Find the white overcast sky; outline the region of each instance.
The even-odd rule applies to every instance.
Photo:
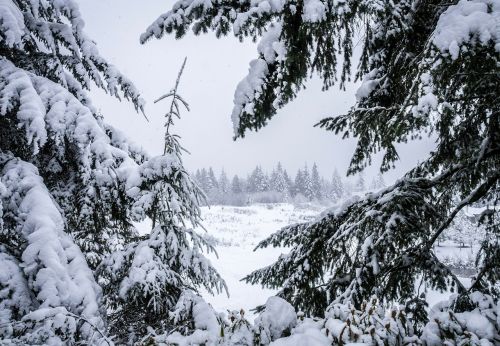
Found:
[[[153,155],[162,153],[163,119],[168,103],[153,104],[153,100],[166,92],[172,87],[183,58],[189,57],[180,87],[180,93],[190,104],[192,112],[183,114],[182,119],[176,123],[175,130],[182,138],[182,143],[192,154],[185,157],[185,163],[189,170],[211,166],[218,171],[223,168],[230,174],[245,175],[258,164],[270,171],[278,160],[293,174],[307,162],[310,167],[314,161],[318,164],[321,174],[328,178],[336,167],[344,176],[355,145],[355,139],[343,140],[332,133],[312,126],[323,117],[344,114],[354,102],[355,85],[351,85],[346,92],[340,90],[335,86],[326,92],[321,92],[321,82],[315,79],[308,83],[307,89],[300,92],[296,100],[288,105],[261,131],[248,133],[245,138],[233,142],[230,116],[235,86],[247,73],[249,61],[256,57],[256,45],[249,40],[242,43],[231,36],[219,39],[212,33],[196,37],[192,33],[179,41],[170,36],[141,45],[138,38],[149,24],[172,5],[174,1],[162,0],[80,0],[80,8],[86,23],[86,31],[97,43],[102,56],[115,65],[134,82],[146,101],[146,113],[151,122],[146,122],[143,117],[137,114],[129,102],[120,102],[99,91],[92,92],[93,104],[101,110],[107,122],[122,130]],[[393,181],[426,155],[433,146],[430,139],[400,147],[401,161],[397,164],[397,168],[385,175],[386,181]],[[375,175],[380,160],[374,160],[374,166],[366,170],[367,179]]]

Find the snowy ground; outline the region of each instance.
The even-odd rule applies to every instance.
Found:
[[[218,259],[214,254],[208,255],[213,264],[225,280],[229,290],[229,298],[224,294],[213,296],[205,292],[204,297],[217,311],[236,310],[243,308],[247,313],[247,317],[253,320],[253,315],[249,310],[265,302],[267,298],[274,294],[274,291],[240,281],[244,276],[256,269],[261,268],[274,262],[280,254],[288,250],[271,248],[253,251],[257,243],[282,227],[290,224],[312,220],[320,214],[323,208],[310,206],[299,208],[289,204],[263,204],[242,207],[216,206],[201,208],[204,220],[203,224],[207,230],[207,236],[212,237],[217,245]],[[446,263],[472,263],[478,246],[462,247],[451,241],[446,241],[435,247],[436,255]],[[448,293],[428,292],[427,297],[430,307],[439,301],[447,299]],[[461,280],[467,287],[471,280],[466,278],[469,274],[466,269],[464,272],[456,272],[457,276],[465,277]],[[203,230],[198,230],[203,234]]]
[[[203,207],[202,211],[204,220],[203,224],[208,232],[208,236],[213,237],[217,244],[218,258],[214,255],[209,256],[213,264],[225,280],[229,290],[229,298],[224,294],[214,296],[203,294],[207,301],[212,304],[217,311],[223,311],[227,309],[236,310],[243,308],[247,313],[247,317],[252,318],[252,314],[249,310],[265,302],[267,298],[273,295],[274,291],[254,285],[249,285],[239,280],[256,269],[261,268],[274,262],[282,252],[287,250],[271,248],[253,251],[257,243],[284,226],[313,219],[321,212],[320,208],[309,207],[305,208],[297,208],[289,204],[268,204],[242,207],[221,206]]]

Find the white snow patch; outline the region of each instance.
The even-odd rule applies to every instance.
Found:
[[[19,8],[12,0],[0,0],[0,30],[5,37],[6,44],[10,47],[17,46],[22,46],[22,37],[25,33],[24,17]],[[2,40],[1,36],[0,40]]]
[[[303,10],[302,19],[306,22],[316,23],[325,20],[326,16],[326,6],[322,1],[318,0],[304,0],[304,8]]]
[[[297,318],[295,310],[292,305],[280,297],[272,296],[266,302],[264,311],[255,319],[255,327],[261,330],[261,338],[265,337],[268,342],[280,338],[286,330],[291,331],[297,322]]]
[[[500,52],[500,0],[461,0],[456,5],[452,5],[440,16],[434,33],[433,44],[443,53],[449,53],[453,60],[457,59],[460,53],[460,50],[463,45],[471,42],[478,43],[485,45],[492,41],[495,45],[496,52]]]
[[[359,101],[369,96],[372,91],[377,87],[380,81],[380,78],[374,78],[378,75],[378,70],[379,69],[375,68],[367,74],[366,75],[363,80],[361,85],[360,86],[357,90],[355,95],[357,100],[358,101]]]

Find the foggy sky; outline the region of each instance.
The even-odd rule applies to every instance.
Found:
[[[146,112],[149,122],[135,112],[132,105],[126,101],[120,102],[98,90],[92,91],[93,103],[102,113],[106,121],[120,129],[141,145],[152,155],[161,154],[163,146],[163,115],[167,112],[168,102],[153,104],[153,100],[171,89],[183,59],[187,55],[188,61],[180,86],[180,94],[190,103],[191,113],[183,112],[181,120],[177,120],[173,131],[182,136],[182,144],[192,153],[183,157],[189,170],[211,166],[217,171],[223,168],[230,174],[247,175],[258,163],[269,172],[278,160],[292,174],[306,163],[310,166],[316,161],[323,176],[330,177],[335,167],[344,176],[356,143],[355,139],[343,140],[332,133],[312,126],[324,117],[343,114],[354,104],[356,85],[349,85],[346,91],[340,91],[336,85],[326,92],[321,92],[321,83],[317,78],[310,81],[298,97],[279,112],[268,126],[256,133],[251,131],[242,139],[232,140],[232,125],[230,117],[235,86],[247,73],[250,60],[256,58],[256,45],[249,40],[242,43],[231,36],[219,39],[212,33],[196,37],[191,33],[181,40],[177,40],[172,36],[167,36],[160,40],[152,40],[143,46],[139,42],[139,36],[160,14],[167,11],[174,2],[163,0],[79,0],[80,8],[86,24],[85,32],[97,42],[101,55],[132,80],[146,101]],[[393,181],[419,161],[433,148],[432,140],[426,139],[420,142],[398,147],[401,159],[396,168],[384,175],[387,182]],[[367,182],[376,174],[380,160],[376,159],[366,173]]]

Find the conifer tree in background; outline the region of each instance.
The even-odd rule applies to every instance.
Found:
[[[283,194],[284,201],[286,201],[290,198],[291,183],[289,180],[288,175],[286,171],[282,166],[280,162],[278,162],[277,169],[277,174],[276,187],[277,191]]]
[[[209,167],[208,172],[208,190],[213,189],[218,189],[219,187],[219,183],[212,168],[213,167]]]
[[[150,159],[143,168],[144,174],[140,187],[147,188],[148,193],[141,196],[139,203],[149,205],[153,228],[150,234],[140,237],[129,243],[121,250],[116,251],[106,258],[98,268],[98,276],[103,287],[110,318],[111,332],[116,336],[120,344],[136,342],[142,338],[147,338],[149,333],[166,333],[177,327],[189,332],[192,322],[187,315],[183,321],[176,321],[172,314],[182,296],[185,305],[187,297],[194,299],[194,294],[201,286],[210,292],[222,292],[225,288],[225,283],[203,254],[203,250],[216,251],[191,228],[200,226],[201,219],[199,205],[204,195],[184,169],[182,162],[182,152],[184,148],[180,145],[179,136],[171,133],[175,118],[180,118],[181,107],[189,108],[187,102],[179,95],[178,88],[180,79],[187,60],[184,60],[174,87],[170,92],[157,99],[155,103],[167,98],[171,98],[169,110],[165,116],[165,143],[163,155]],[[214,178],[212,169],[209,169],[209,178]]]
[[[226,198],[231,189],[230,183],[228,178],[224,170],[225,169],[222,169],[218,180],[219,186],[219,190],[218,188],[219,195],[218,199],[219,203],[223,204],[227,203]]]
[[[245,181],[234,175],[230,184],[224,169],[217,180],[218,188],[205,191],[209,204],[231,205],[240,206],[250,203],[276,203],[291,202],[291,198],[294,194],[298,194],[296,202],[315,201],[326,205],[333,201],[337,201],[343,194],[344,188],[337,171],[337,180],[335,189],[339,190],[335,192],[331,182],[326,180],[320,176],[317,164],[314,164],[310,174],[306,165],[298,170],[297,175],[297,192],[294,191],[295,187],[290,181],[287,172],[283,167],[279,161],[269,177],[264,172],[260,166],[256,167],[249,176],[247,189],[245,186]],[[203,181],[209,180],[210,175],[206,169],[197,169],[194,175],[196,183],[204,190],[204,186],[213,186],[213,183]],[[207,173],[205,179],[203,172]]]
[[[256,166],[256,167],[249,177],[248,182],[248,192],[253,193],[262,192],[267,191],[269,185],[268,178],[262,169],[261,166]]]
[[[354,187],[354,191],[359,192],[363,192],[366,190],[366,186],[364,174],[365,173],[361,172],[359,173],[358,173],[356,182]]]
[[[273,168],[270,176],[269,177],[269,189],[273,191],[276,191],[276,186],[277,172],[276,168]]]
[[[477,307],[484,302],[499,301],[500,227],[498,216],[500,165],[500,105],[498,101],[500,36],[498,30],[500,6],[496,0],[420,1],[339,1],[327,4],[321,1],[221,1],[203,2],[184,0],[175,3],[172,10],[159,17],[141,37],[141,42],[173,32],[181,38],[191,26],[196,33],[214,30],[218,37],[233,32],[238,38],[263,36],[257,48],[259,57],[251,62],[248,76],[237,86],[232,117],[236,137],[243,136],[246,130],[258,130],[296,95],[312,72],[319,73],[326,89],[339,79],[341,88],[350,78],[354,43],[362,32],[361,54],[355,78],[364,80],[356,94],[357,103],[347,114],[322,120],[318,125],[345,137],[355,136],[359,139],[347,174],[356,174],[369,164],[374,153],[383,151],[382,172],[390,169],[399,157],[395,145],[430,133],[436,138],[436,147],[428,157],[390,187],[351,204],[315,222],[287,227],[261,243],[259,247],[284,245],[293,246],[290,256],[282,257],[274,264],[250,275],[246,280],[280,289],[278,294],[306,312],[321,315],[330,304],[350,302],[360,310],[374,293],[385,303],[397,302],[402,303],[417,332],[428,319],[421,290],[454,288],[458,294],[450,306],[440,308],[451,310],[447,316]],[[484,205],[485,212],[480,219],[488,225],[477,260],[477,271],[468,288],[435,256],[432,246],[461,210],[472,203]],[[447,329],[450,323],[435,323],[439,344],[457,337]],[[342,66],[338,68],[337,58],[342,55]]]
[[[313,187],[312,177],[308,167],[306,163],[302,172],[303,179],[302,192],[305,197],[310,201],[314,200],[315,194]]]
[[[293,183],[286,169],[284,169],[283,172],[284,179],[286,183],[286,187],[287,185],[289,195],[292,196],[293,194],[294,186],[293,188]]]
[[[289,186],[285,176],[285,172],[280,162],[279,161],[274,172],[271,177],[270,185],[270,189],[274,191],[278,192],[282,194],[283,201],[287,201],[290,196],[290,186]]]
[[[331,193],[332,189],[331,182],[323,177],[321,177],[320,180],[321,196],[321,200],[319,201],[329,202],[333,202],[335,201]]]
[[[263,171],[261,167],[262,176],[260,186],[260,191],[264,192],[265,191],[269,191],[270,189],[270,178],[266,171]]]
[[[197,169],[195,173],[194,174],[194,178],[196,182],[199,185],[197,186],[201,186],[201,173],[200,169]]]
[[[377,188],[383,188],[387,186],[383,177],[382,173],[380,172],[379,171],[376,178],[376,182]]]
[[[221,203],[221,198],[223,198],[223,194],[220,189],[219,182],[212,167],[209,167],[209,169],[204,168],[200,170],[198,169],[194,176],[195,181],[199,188],[204,192],[206,199],[200,202],[202,206],[212,204]]]
[[[258,191],[259,182],[260,170],[259,166],[256,166],[254,170],[247,177],[247,192],[252,193],[254,193]]]
[[[333,200],[337,200],[343,197],[344,193],[344,186],[341,178],[339,174],[337,169],[335,169],[333,175],[332,174],[331,189],[331,196]]]
[[[205,194],[206,198],[205,202],[201,202],[202,205],[208,205],[210,202],[210,196],[209,191],[211,191],[213,185],[209,177],[207,169],[203,168],[200,172],[199,180],[197,180],[197,184]]]
[[[243,189],[240,178],[239,179],[238,175],[235,175],[232,180],[231,185],[231,192],[234,194],[238,194],[243,192]]]
[[[305,187],[305,180],[304,173],[300,167],[297,171],[294,182],[293,187],[293,193],[294,197],[300,194],[300,195],[304,196],[305,194],[305,190],[304,185]]]
[[[247,196],[244,180],[235,175],[231,181],[230,194],[226,199],[229,205],[242,206],[249,202],[248,194]]]
[[[200,177],[199,184],[203,191],[208,191],[210,187],[210,181],[209,183],[208,173],[206,169],[204,167],[200,172]]]
[[[323,199],[323,194],[321,181],[317,165],[318,164],[314,163],[312,168],[311,175],[311,186],[313,194],[313,198],[319,201]]]
[[[379,171],[377,175],[377,176],[373,178],[373,179],[370,185],[371,185],[370,188],[374,190],[380,189],[386,186],[383,176]]]
[[[215,203],[217,202],[220,195],[219,187],[219,183],[212,167],[209,167],[206,178],[205,183],[205,188],[204,192],[205,192],[208,198],[208,202],[211,203]]]

